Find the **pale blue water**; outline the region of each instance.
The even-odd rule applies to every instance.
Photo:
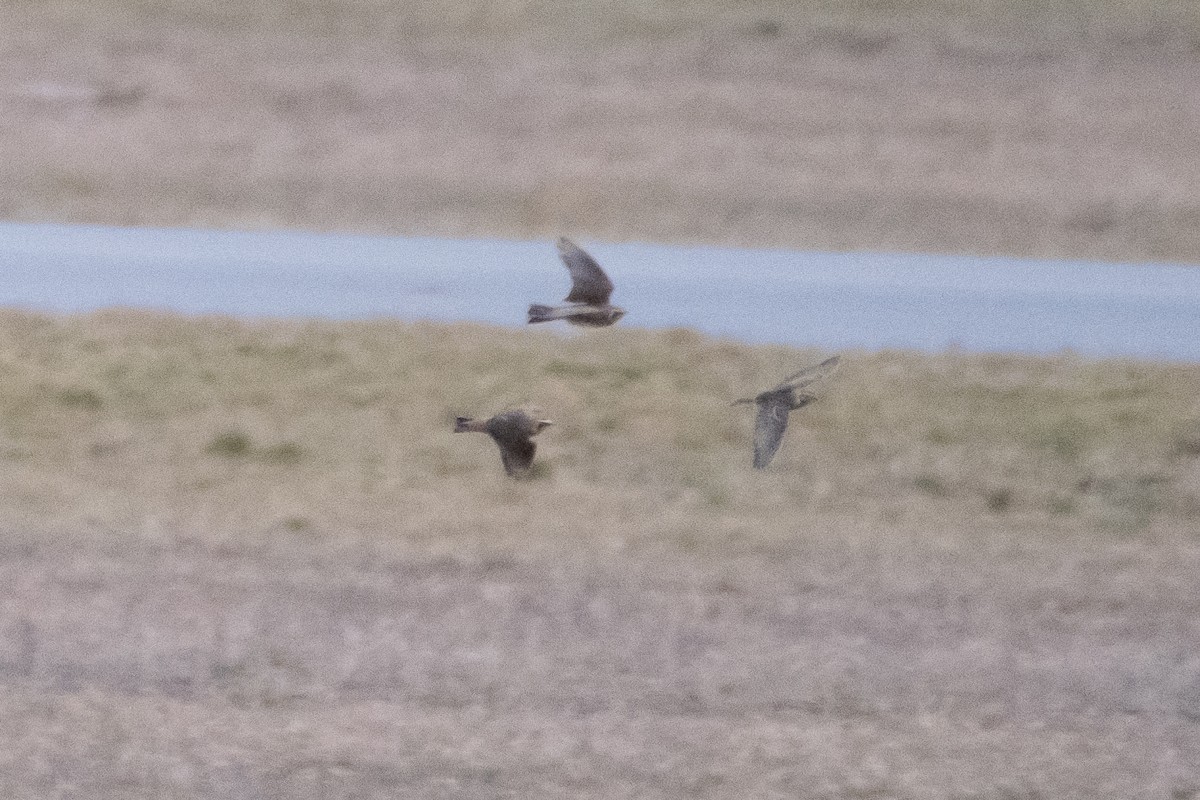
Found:
[[[617,286],[612,301],[628,310],[620,325],[651,328],[683,326],[734,339],[831,348],[910,348],[937,352],[953,345],[967,350],[1044,353],[1070,349],[1085,355],[1151,357],[1200,362],[1200,267],[1032,261],[1006,258],[753,250],[600,243],[580,238],[579,243],[599,260]],[[0,304],[55,311],[77,311],[116,306],[243,315],[468,320],[522,327],[529,302],[558,302],[570,285],[552,242],[396,238],[302,233],[253,233],[0,223]]]

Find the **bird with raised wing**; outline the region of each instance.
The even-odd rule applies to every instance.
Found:
[[[475,432],[488,433],[499,447],[503,466],[508,475],[515,478],[525,478],[531,474],[536,445],[531,438],[553,423],[549,420],[540,419],[521,408],[500,413],[486,420],[479,420],[467,417],[456,417],[454,432]]]
[[[796,394],[798,390],[830,375],[840,363],[840,356],[834,356],[818,364],[795,373],[777,385],[760,393],[753,398],[745,398],[734,401],[733,405],[754,403],[757,407],[754,435],[754,468],[763,469],[767,467],[780,447],[788,422],[789,412],[803,407],[817,399],[814,395],[806,393]]]
[[[528,323],[532,324],[562,319],[574,325],[593,327],[604,327],[612,325],[625,314],[624,310],[609,303],[614,288],[611,281],[599,265],[591,256],[565,237],[560,237],[557,243],[559,254],[570,274],[573,286],[564,300],[569,304],[556,306],[533,304],[528,309]]]

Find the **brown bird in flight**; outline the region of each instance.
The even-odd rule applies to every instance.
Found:
[[[625,314],[624,310],[608,303],[614,288],[612,282],[593,258],[565,237],[559,237],[557,244],[559,254],[571,275],[572,289],[565,299],[570,305],[551,306],[538,304],[530,305],[528,312],[528,323],[532,324],[562,319],[574,325],[593,327],[605,327],[613,324]]]
[[[500,413],[486,420],[478,420],[467,417],[456,417],[454,432],[480,432],[489,434],[499,447],[503,466],[508,475],[515,478],[526,478],[531,470],[536,447],[531,438],[553,423],[549,420],[538,419],[520,408]]]
[[[789,413],[814,401],[816,396],[805,393],[796,394],[796,390],[809,385],[831,374],[840,362],[840,356],[834,356],[818,364],[795,373],[776,386],[762,392],[753,398],[745,398],[734,401],[733,405],[755,403],[757,407],[754,435],[754,468],[763,469],[767,467],[778,450],[787,427]]]

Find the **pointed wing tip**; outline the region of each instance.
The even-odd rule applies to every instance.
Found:
[[[838,369],[841,359],[841,355],[835,355],[813,366],[807,367],[787,377],[772,389],[780,389],[787,388],[798,389],[828,377]]]
[[[565,298],[566,302],[587,304],[600,306],[608,304],[614,287],[612,282],[597,261],[588,253],[564,237],[560,237],[558,245],[560,258],[570,274],[572,283],[571,289]]]

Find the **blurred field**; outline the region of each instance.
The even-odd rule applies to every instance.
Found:
[[[946,251],[1122,260],[1200,261],[1200,6],[1189,0],[986,0],[806,2],[483,2],[414,4],[361,0],[233,2],[161,0],[19,0],[5,4],[0,79],[0,219],[145,225],[313,229],[458,236],[552,237],[564,233],[611,240],[692,241],[799,248]]]
[[[398,323],[250,322],[115,311],[85,316],[0,315],[0,512],[5,522],[0,603],[0,785],[7,797],[434,797],[1191,798],[1200,790],[1200,538],[1200,368],[1117,361],[851,352],[814,405],[798,413],[777,460],[765,474],[750,470],[751,412],[727,403],[827,354],[620,328],[594,335]],[[533,400],[558,424],[539,436],[540,478],[523,484],[507,480],[487,438],[451,434],[452,418]]]
[[[852,351],[815,404],[799,413],[771,470],[749,470],[752,411],[727,404],[829,354],[619,328],[584,337],[464,326],[179,318],[122,311],[64,318],[0,311],[0,795],[6,798],[954,798],[1197,798],[1200,783],[1200,367],[1123,361]],[[0,17],[0,218],[9,220],[609,239],[1200,262],[1200,10],[1187,0],[682,2],[401,4],[381,1],[12,0]],[[539,479],[509,482],[489,440],[450,433],[455,414],[482,415],[530,401],[559,423],[539,437]]]

